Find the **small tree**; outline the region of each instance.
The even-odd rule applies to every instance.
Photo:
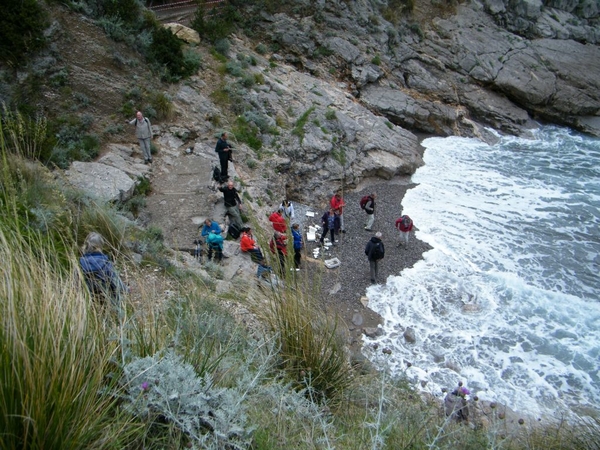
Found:
[[[46,13],[39,4],[37,0],[4,0],[2,3],[2,13],[0,16],[0,60],[8,63],[16,67],[22,65],[25,61],[24,55],[28,54],[41,49],[45,47],[46,43],[43,32],[47,24],[47,20]]]

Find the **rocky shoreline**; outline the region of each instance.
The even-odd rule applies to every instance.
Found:
[[[355,357],[359,355],[363,342],[362,337],[365,332],[371,334],[383,318],[366,306],[366,291],[371,288],[368,260],[364,252],[366,244],[376,231],[382,232],[386,255],[379,268],[380,274],[379,284],[384,284],[389,276],[400,274],[402,270],[412,266],[422,258],[423,253],[430,249],[429,245],[417,239],[412,235],[408,248],[400,245],[399,232],[394,228],[395,220],[404,213],[411,215],[409,210],[402,211],[401,202],[407,190],[415,186],[408,177],[397,177],[389,181],[369,180],[361,184],[358,189],[344,193],[345,207],[344,218],[346,233],[339,235],[339,242],[331,250],[332,257],[337,257],[341,262],[340,267],[333,269],[327,269],[321,281],[321,291],[325,309],[343,321],[349,333],[349,347]],[[375,225],[372,232],[364,231],[366,213],[360,209],[359,203],[361,196],[373,192],[377,194]],[[312,258],[311,249],[317,245],[308,242],[306,258]]]

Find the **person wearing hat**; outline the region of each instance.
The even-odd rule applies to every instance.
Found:
[[[304,245],[302,235],[300,229],[299,223],[294,223],[292,226],[293,245],[294,251],[294,260],[295,270],[298,271],[300,270],[301,259],[301,255],[302,249]]]

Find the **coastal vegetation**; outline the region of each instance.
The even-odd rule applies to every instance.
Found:
[[[267,449],[282,448],[457,448],[474,449],[593,448],[598,445],[598,423],[592,421],[569,424],[512,423],[499,411],[492,410],[485,426],[471,427],[444,416],[438,401],[419,396],[401,378],[393,379],[364,362],[350,361],[336,317],[325,314],[315,300],[318,283],[291,273],[284,278],[284,286],[267,288],[263,299],[251,306],[259,320],[252,328],[243,327],[222,304],[225,299],[243,300],[243,289],[234,294],[216,292],[212,281],[174,267],[170,250],[163,245],[160,229],[139,230],[109,205],[98,205],[84,195],[59,184],[35,158],[45,122],[32,123],[24,134],[18,116],[5,114],[1,123],[0,192],[0,242],[2,284],[0,290],[0,332],[2,368],[0,372],[0,447],[5,448],[241,448]],[[120,315],[98,304],[84,288],[78,266],[78,247],[91,229],[103,234],[110,245],[110,252],[131,289]],[[174,286],[167,299],[144,283],[144,267],[151,267]],[[380,367],[385,368],[388,351],[381,348]],[[142,254],[143,265],[134,262],[133,253]]]

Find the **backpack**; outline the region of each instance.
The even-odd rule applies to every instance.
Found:
[[[404,215],[401,217],[402,221],[402,226],[406,229],[410,228],[410,227],[412,223],[412,219],[407,215]]]
[[[221,172],[219,167],[215,166],[213,169],[212,175],[212,179],[217,182],[220,183],[221,183]]]
[[[370,254],[370,259],[375,260],[383,259],[384,255],[381,242],[377,242],[372,246]]]
[[[365,209],[366,205],[369,201],[371,197],[369,196],[371,195],[366,195],[362,197],[360,201],[360,205],[361,209]]]
[[[238,239],[241,233],[241,230],[235,223],[231,223],[228,228],[228,234],[234,239]]]

